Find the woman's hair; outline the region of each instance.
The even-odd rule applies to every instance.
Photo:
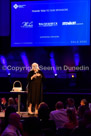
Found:
[[[73,98],[68,98],[67,100],[67,104],[71,106],[75,106],[74,105],[75,102]]]
[[[15,103],[14,98],[10,97],[8,100],[8,106],[16,104]]]
[[[68,109],[67,111],[67,115],[69,119],[69,121],[75,124],[76,123],[77,123],[76,115],[74,110]]]
[[[44,102],[41,102],[38,108],[38,117],[43,120],[45,120],[49,119],[49,113],[50,113],[48,105]]]
[[[86,99],[82,99],[81,101],[81,105],[87,105],[87,100]]]
[[[1,97],[1,101],[2,105],[4,103],[6,103],[6,98],[4,96],[2,99]]]
[[[8,106],[5,112],[5,118],[8,118],[11,113],[15,113],[16,111],[14,107],[10,106]]]
[[[34,62],[33,64],[32,62],[32,67],[31,72],[33,70],[33,66],[35,66],[37,70],[41,70],[39,69],[39,65],[38,64]]]

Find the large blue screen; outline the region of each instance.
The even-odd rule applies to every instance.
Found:
[[[53,0],[49,1],[27,1],[15,2],[11,2],[11,47],[30,47],[35,46],[33,47],[40,46],[73,46],[77,46],[90,45],[90,0],[59,0],[51,1]]]

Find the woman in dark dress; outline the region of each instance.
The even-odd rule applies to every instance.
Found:
[[[33,63],[32,65],[32,69],[29,73],[27,78],[28,80],[28,113],[32,114],[33,113],[32,110],[32,106],[36,107],[35,108],[35,114],[39,113],[38,112],[38,106],[40,103],[41,101],[42,103],[43,91],[43,83],[42,82],[44,77],[42,72],[41,72],[37,63]]]

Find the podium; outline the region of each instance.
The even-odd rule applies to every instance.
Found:
[[[10,92],[18,95],[18,114],[20,114],[20,108],[21,98],[21,94],[27,93],[27,91],[10,91]]]

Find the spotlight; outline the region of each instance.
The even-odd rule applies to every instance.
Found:
[[[27,56],[25,52],[22,52],[21,54],[21,58],[25,67],[28,72],[30,71],[30,68]]]
[[[75,65],[78,66],[80,61],[80,58],[79,53],[75,53],[74,56]]]
[[[56,65],[54,56],[54,52],[52,52],[50,53],[50,57],[51,67],[52,65],[54,75],[57,76]]]
[[[74,75],[72,75],[72,78],[74,78]]]
[[[0,58],[2,65],[6,67],[7,68],[8,64],[7,66],[7,61],[5,57],[4,56],[0,56]],[[10,71],[7,69],[6,70],[6,71],[9,75]]]
[[[8,73],[8,76],[12,75],[10,74],[12,73]]]

